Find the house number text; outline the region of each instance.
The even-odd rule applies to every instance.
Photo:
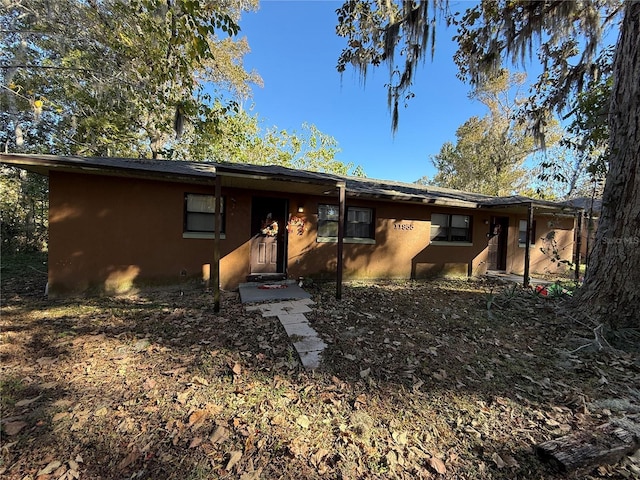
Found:
[[[408,231],[413,230],[414,226],[413,224],[403,223],[395,223],[394,226],[394,230]]]

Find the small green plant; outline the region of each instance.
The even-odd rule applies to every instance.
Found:
[[[4,379],[0,380],[0,404],[4,409],[8,406],[13,406],[16,402],[21,396],[20,394],[25,388],[25,387],[20,379],[13,377],[9,377]]]

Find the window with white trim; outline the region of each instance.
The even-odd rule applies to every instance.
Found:
[[[184,232],[198,234],[215,234],[215,195],[193,194],[185,194]],[[221,198],[221,233],[224,233],[224,198]]]
[[[527,233],[527,220],[519,220],[519,233],[518,240],[519,246],[524,247],[525,245]],[[535,245],[535,236],[536,224],[535,219],[531,225],[531,229],[529,241],[529,245],[531,246]]]
[[[350,207],[346,207],[345,224],[345,238],[356,239],[374,239],[374,214],[373,209],[364,207]],[[339,214],[339,208],[335,205],[320,204],[318,207],[318,237],[329,238],[337,238],[338,234]]]
[[[468,215],[461,215],[434,213],[431,216],[431,233],[430,237],[432,242],[471,243],[472,239],[471,233],[472,217]]]

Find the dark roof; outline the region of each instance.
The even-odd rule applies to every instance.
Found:
[[[601,212],[602,208],[602,199],[598,198],[593,198],[584,196],[574,198],[561,202],[564,205],[585,210],[586,211],[592,210],[595,214]]]
[[[356,177],[350,177],[295,169],[279,166],[213,162],[201,162],[102,157],[87,157],[19,154],[0,154],[0,163],[16,166],[46,175],[52,170],[73,171],[121,176],[134,176],[179,181],[212,183],[218,174],[228,177],[250,178],[254,180],[284,180],[289,182],[334,187],[346,185],[347,196],[462,207],[469,208],[525,207],[531,205],[535,207],[559,210],[574,210],[583,208],[575,205],[538,200],[520,196],[497,197],[426,185]]]

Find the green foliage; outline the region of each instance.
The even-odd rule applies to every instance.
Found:
[[[258,115],[251,115],[243,109],[235,113],[221,116],[214,129],[208,130],[198,130],[188,128],[180,141],[176,142],[170,154],[171,158],[184,158],[203,161],[217,161],[263,165],[276,165],[292,168],[346,175],[350,173],[364,177],[363,169],[350,163],[346,164],[336,159],[336,155],[340,152],[337,141],[332,137],[321,132],[315,125],[303,124],[301,132],[294,131],[290,132],[274,127],[263,129]]]
[[[429,51],[433,57],[435,46],[435,27],[440,9],[446,7],[447,2],[438,0],[415,2],[353,0],[347,1],[336,11],[338,20],[336,32],[339,36],[346,38],[347,45],[343,50],[338,60],[337,70],[342,73],[350,65],[355,67],[365,79],[369,66],[377,67],[385,62],[389,68],[389,81],[387,85],[387,102],[392,115],[392,132],[397,131],[399,116],[399,105],[406,102],[414,96],[411,90],[418,64],[422,61]],[[395,65],[396,53],[405,61],[402,66]]]
[[[48,185],[47,178],[11,167],[3,166],[0,169],[0,219],[0,233],[2,241],[1,249],[3,256],[10,253],[42,251],[46,249],[48,234]]]
[[[454,37],[459,47],[454,59],[459,68],[459,77],[480,86],[508,63],[522,67],[537,56],[544,68],[531,90],[531,94],[521,106],[521,117],[528,120],[528,126],[543,146],[551,110],[561,111],[574,103],[575,94],[586,90],[601,78],[602,69],[596,68],[598,56],[607,48],[602,43],[603,33],[618,23],[623,2],[592,0],[577,2],[532,2],[505,0],[485,0],[470,4],[462,11],[451,11],[449,2],[437,0],[415,2],[350,0],[337,10],[338,24],[336,31],[347,43],[338,60],[337,69],[342,72],[352,65],[365,78],[370,68],[385,64],[389,67],[389,81],[387,85],[387,98],[392,111],[392,130],[398,126],[398,105],[413,97],[411,90],[419,64],[433,54],[435,46],[435,24],[440,17],[457,30]],[[397,62],[398,54],[404,63]]]
[[[523,83],[525,76],[518,74],[510,74],[505,70],[476,88],[472,95],[486,106],[489,112],[484,118],[472,117],[456,130],[457,140],[455,144],[448,142],[444,144],[439,153],[431,158],[437,170],[436,176],[427,182],[438,186],[493,195],[507,195],[521,193],[528,183],[529,179],[524,164],[527,157],[535,151],[533,141],[522,124],[515,120],[515,115],[517,98],[511,101],[509,92]]]
[[[160,156],[172,140],[174,128],[179,134],[186,119],[197,127],[214,123],[218,115],[234,108],[234,99],[248,95],[248,83],[260,80],[257,75],[244,72],[240,60],[248,48],[245,40],[234,42],[228,37],[237,34],[240,11],[253,7],[253,2],[194,2],[187,0],[172,2],[153,0],[86,2],[75,0],[33,0],[27,4],[22,2],[5,2],[1,8],[2,43],[0,58],[3,73],[1,131],[3,145],[14,151],[91,155]],[[212,93],[204,87],[210,81],[217,89]],[[217,98],[224,107],[219,109],[214,105]]]

